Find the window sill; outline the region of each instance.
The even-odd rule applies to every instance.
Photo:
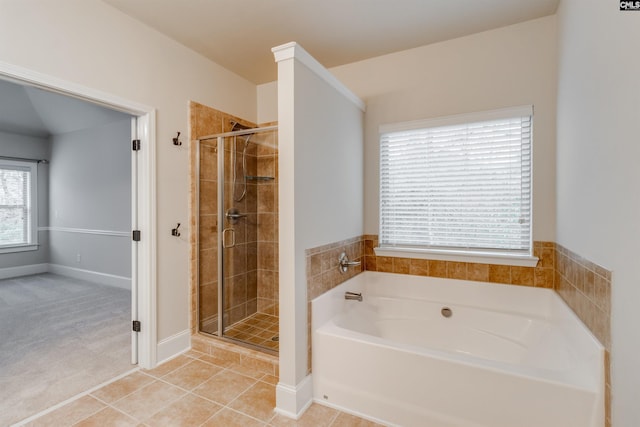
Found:
[[[475,263],[503,265],[527,267],[535,267],[538,262],[538,258],[534,256],[524,255],[511,255],[487,252],[483,253],[479,252],[475,253],[471,253],[462,251],[406,248],[382,248],[378,247],[374,249],[376,256],[395,257],[424,259],[446,261]]]
[[[9,253],[19,252],[34,251],[38,250],[39,246],[38,244],[29,244],[27,245],[22,245],[6,246],[0,247],[0,254]]]

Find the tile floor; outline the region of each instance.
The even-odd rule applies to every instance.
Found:
[[[279,343],[277,339],[279,328],[279,319],[277,316],[261,313],[256,313],[252,315],[228,328],[226,332],[227,337],[240,340],[272,350],[279,351]]]
[[[139,370],[105,386],[31,422],[26,426],[150,426],[252,427],[250,426],[371,427],[380,425],[318,404],[312,405],[300,420],[295,421],[274,413],[277,366],[259,359],[227,357],[225,352],[203,352],[192,350],[152,370]]]

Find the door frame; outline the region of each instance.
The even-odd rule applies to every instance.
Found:
[[[136,340],[132,339],[132,353],[137,352],[133,347],[137,340],[138,366],[147,369],[155,367],[157,360],[157,330],[156,225],[157,216],[156,207],[156,112],[155,108],[48,75],[0,61],[0,79],[12,81],[19,84],[33,86],[96,104],[135,116],[136,125],[132,125],[132,139],[140,139],[142,148],[137,152],[136,168],[132,170],[132,196],[137,194],[137,209],[131,208],[135,215],[131,224],[141,231],[141,241],[131,244],[137,246],[132,252],[132,274],[137,273],[137,296],[133,296],[135,277],[132,277],[132,301],[136,301],[131,314],[137,313],[137,318],[141,323],[141,330],[137,334]]]

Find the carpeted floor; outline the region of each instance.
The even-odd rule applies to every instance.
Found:
[[[104,382],[133,368],[130,363],[131,293],[126,290],[51,274],[42,274],[11,279],[0,280],[0,426],[6,426],[19,421]]]

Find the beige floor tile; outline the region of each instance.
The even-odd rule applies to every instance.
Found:
[[[275,386],[266,383],[258,382],[228,405],[230,408],[246,414],[254,418],[264,421],[268,421],[274,416],[275,400]]]
[[[265,374],[264,376],[260,378],[260,381],[262,381],[275,386],[278,383],[279,379],[279,378],[273,375]]]
[[[318,404],[312,404],[298,420],[294,420],[290,418],[281,415],[277,415],[270,421],[269,425],[276,427],[329,427],[339,413],[337,410]]]
[[[199,397],[192,394],[189,394],[157,413],[149,419],[144,421],[146,425],[154,427],[182,427],[199,426],[222,408],[221,406]]]
[[[90,394],[107,403],[115,402],[123,397],[136,391],[154,381],[154,378],[140,372],[135,372],[103,387]]]
[[[214,416],[202,425],[202,427],[262,427],[267,425],[264,423],[229,409],[224,409]]]
[[[262,378],[266,373],[251,366],[236,363],[229,366],[229,369],[233,370],[233,371],[252,378],[257,379]]]
[[[226,370],[210,378],[210,379],[193,390],[192,392],[201,396],[219,403],[225,405],[232,401],[254,384],[256,380],[229,370]]]
[[[199,360],[193,360],[193,361],[179,368],[162,378],[163,380],[180,387],[189,390],[193,389],[224,369]]]
[[[331,427],[383,427],[382,425],[371,421],[367,420],[348,414],[340,412],[339,414],[331,425]]]
[[[86,418],[104,408],[105,404],[90,396],[84,396],[64,406],[29,423],[25,427],[55,427],[70,426],[77,422]]]
[[[186,392],[176,387],[160,381],[155,381],[149,385],[112,404],[117,409],[141,421],[150,417],[179,398],[183,396]]]
[[[183,355],[180,355],[166,362],[151,370],[145,370],[142,372],[159,378],[191,362],[194,358]]]
[[[203,355],[198,359],[221,367],[228,367],[234,364],[235,362],[230,360],[213,356],[209,355]]]
[[[110,407],[108,407],[74,425],[74,427],[103,427],[107,426],[112,427],[136,427],[139,423],[130,417],[117,411]]]
[[[193,349],[190,350],[182,354],[187,357],[191,357],[197,359],[201,358],[203,356],[207,354]]]
[[[274,374],[274,365],[277,364],[277,361],[273,359],[266,359],[255,357],[247,356],[243,356],[240,363],[242,365],[251,367],[268,374]]]

